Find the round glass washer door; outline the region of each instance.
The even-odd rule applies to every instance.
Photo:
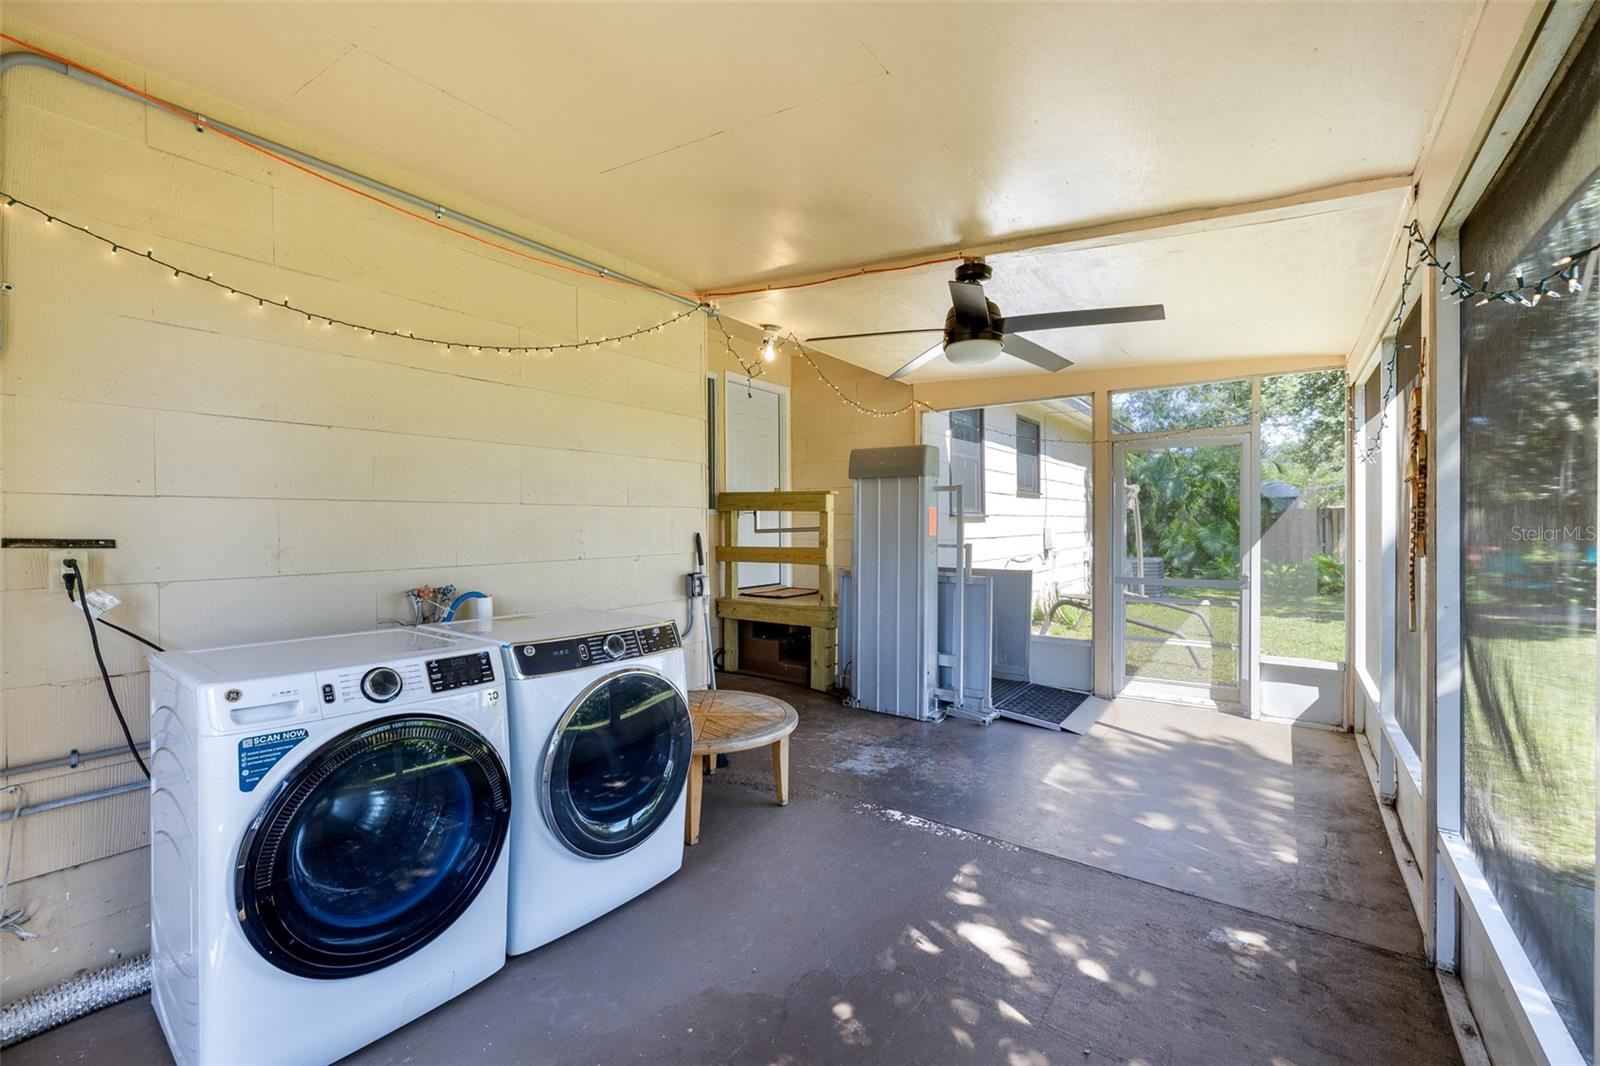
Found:
[[[235,881],[238,916],[248,941],[276,967],[302,977],[334,979],[373,972],[419,950],[450,926],[476,898],[492,872],[507,838],[511,802],[508,772],[489,741],[464,723],[426,715],[405,715],[367,723],[332,740],[307,758],[275,791],[248,830],[239,850]]]
[[[692,723],[683,693],[660,673],[636,667],[612,673],[591,684],[567,711],[553,733],[545,758],[544,791],[546,820],[559,839],[571,850],[584,857],[603,858],[619,855],[639,845],[670,817],[684,788],[692,756]]]

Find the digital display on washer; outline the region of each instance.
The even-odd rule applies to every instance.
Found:
[[[675,624],[669,622],[661,625],[641,628],[638,632],[638,641],[643,652],[647,654],[677,648],[680,644]]]
[[[431,692],[437,693],[469,686],[493,682],[495,678],[491,653],[486,650],[481,652],[443,659],[429,660],[426,665]]]

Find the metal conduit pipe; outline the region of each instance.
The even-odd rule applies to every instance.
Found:
[[[73,978],[52,987],[6,1005],[0,1012],[0,1048],[4,1048],[96,1010],[147,992],[151,985],[151,960],[147,953],[114,965]]]
[[[78,805],[96,800],[147,789],[150,785],[146,779],[123,784],[25,806],[15,811],[0,811],[0,824],[15,819]]]
[[[466,224],[528,249],[591,272],[600,277],[614,279],[653,293],[688,307],[706,307],[701,302],[487,222],[377,180],[209,117],[202,116],[206,124],[253,144],[348,181],[359,184],[387,196],[433,212],[437,216]],[[92,86],[156,108],[156,103],[91,73],[31,52],[19,51],[0,56],[0,77],[17,66],[40,66]],[[194,109],[162,99],[162,104],[193,115],[201,115]]]
[[[126,744],[85,753],[73,748],[67,755],[36,762],[0,768],[0,780],[64,766],[75,769],[84,763],[127,753],[128,749]],[[136,746],[142,751],[148,751],[149,746],[147,741]]]

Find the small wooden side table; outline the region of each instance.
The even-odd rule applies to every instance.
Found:
[[[756,693],[730,690],[696,690],[689,694],[694,740],[693,751],[694,761],[688,778],[685,843],[692,846],[698,841],[705,771],[714,768],[717,755],[767,746],[771,747],[776,798],[779,805],[787,805],[788,796],[789,737],[798,725],[798,713],[785,701]]]

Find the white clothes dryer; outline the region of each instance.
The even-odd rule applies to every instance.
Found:
[[[477,648],[490,643],[503,655],[510,711],[513,796],[507,953],[517,954],[537,948],[628,902],[681,869],[684,850],[685,783],[691,768],[693,737],[687,698],[684,656],[675,623],[657,618],[597,611],[566,611],[467,621],[423,628]]]
[[[503,966],[512,802],[504,687],[498,655],[407,628],[385,631],[151,655],[151,921],[154,1007],[175,1058],[184,1063],[329,1063],[402,1026]]]

